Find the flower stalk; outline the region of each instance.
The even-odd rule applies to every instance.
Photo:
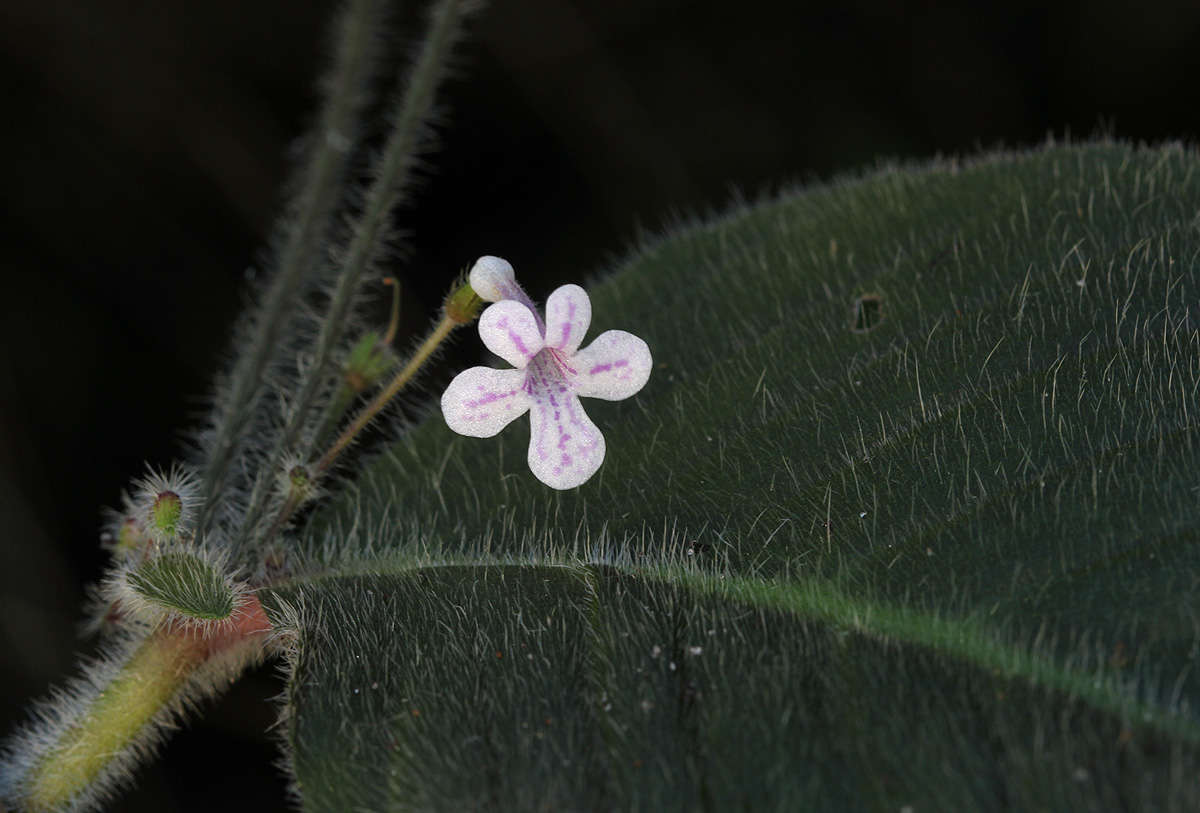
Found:
[[[462,283],[454,289],[445,301],[442,318],[406,363],[374,398],[362,408],[336,439],[305,475],[313,480],[327,471],[370,423],[413,378],[455,328],[472,322],[477,318],[483,302],[468,283]],[[299,490],[291,490],[267,534],[272,539],[287,523],[305,499]],[[389,327],[389,337],[395,331]]]
[[[400,285],[395,279],[390,277],[383,280],[383,284],[392,286],[392,307],[390,321],[382,339],[376,332],[370,332],[363,336],[351,350],[344,365],[342,382],[337,393],[327,411],[322,428],[318,435],[320,443],[330,436],[357,398],[373,386],[396,366],[398,360],[391,346],[398,331],[400,304]]]
[[[313,467],[318,474],[328,470],[338,457],[353,441],[357,436],[411,380],[438,347],[460,323],[444,315],[406,364],[392,379],[355,417]]]
[[[464,282],[457,286],[446,298],[441,319],[404,366],[393,378],[359,413],[318,461],[314,467],[317,474],[325,472],[354,439],[374,418],[412,379],[454,329],[472,322],[478,317],[483,301],[468,283]]]

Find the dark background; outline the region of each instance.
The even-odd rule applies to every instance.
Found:
[[[405,280],[404,326],[409,337],[426,325],[450,276],[484,252],[509,258],[536,299],[558,284],[581,280],[619,259],[641,230],[655,231],[676,218],[721,210],[741,190],[749,196],[870,166],[880,157],[906,159],[1039,144],[1049,135],[1083,137],[1100,130],[1134,140],[1195,139],[1200,127],[1200,7],[1191,2],[992,3],[960,4],[861,2],[822,6],[750,0],[729,4],[649,0],[516,0],[497,3],[475,21],[445,98],[445,124],[424,185],[397,219],[412,235],[408,258],[389,269]],[[243,299],[245,270],[260,259],[296,142],[315,108],[314,80],[323,67],[332,2],[192,0],[6,0],[0,10],[0,145],[4,175],[0,226],[0,731],[11,731],[27,703],[72,672],[83,588],[100,574],[99,513],[148,462],[167,465],[179,452],[179,432],[193,424]],[[116,810],[283,810],[283,780],[273,766],[272,697],[281,687],[268,666],[244,681],[173,742]],[[408,7],[395,19],[396,69],[420,14]],[[462,341],[442,373],[479,351]]]

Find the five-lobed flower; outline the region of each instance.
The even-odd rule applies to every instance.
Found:
[[[475,367],[460,373],[445,391],[441,403],[444,419],[453,431],[473,437],[491,437],[528,410],[532,419],[528,461],[531,471],[543,483],[557,489],[569,489],[584,483],[600,466],[606,453],[604,436],[583,410],[579,397],[621,400],[637,393],[649,378],[653,360],[645,341],[621,329],[601,333],[586,348],[578,349],[591,321],[591,303],[584,289],[571,283],[558,288],[548,297],[544,322],[535,305],[516,282],[512,266],[501,258],[484,256],[477,261],[470,274],[470,285],[482,299],[493,302],[480,317],[479,330],[482,341],[492,352],[514,365],[514,369]]]

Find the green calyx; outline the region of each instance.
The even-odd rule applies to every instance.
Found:
[[[467,282],[463,282],[454,289],[447,297],[444,304],[444,311],[447,318],[459,324],[469,324],[477,318],[483,305],[483,301]]]
[[[159,493],[152,504],[150,512],[150,521],[154,530],[167,537],[174,537],[178,532],[183,513],[183,503],[180,495],[172,491],[164,491]]]
[[[297,465],[290,469],[287,475],[288,489],[288,498],[298,505],[308,501],[315,494],[316,488],[315,478],[306,466]]]
[[[375,332],[368,332],[355,344],[346,360],[344,370],[344,380],[347,387],[355,393],[362,393],[370,388],[385,375],[396,364],[396,357],[390,346]]]

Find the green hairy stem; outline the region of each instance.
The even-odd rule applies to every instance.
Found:
[[[283,237],[275,269],[257,312],[251,316],[250,328],[238,343],[239,354],[229,381],[229,391],[218,404],[214,430],[204,471],[205,497],[200,529],[202,536],[213,528],[221,490],[227,486],[227,471],[246,441],[246,433],[262,396],[264,374],[269,363],[280,355],[280,347],[300,297],[324,257],[330,225],[348,179],[348,167],[364,107],[370,98],[365,88],[372,77],[379,54],[379,29],[387,2],[383,0],[351,0],[339,24],[333,69],[325,83],[325,102],[308,149],[308,163],[300,170],[291,215],[282,228]]]
[[[179,710],[190,691],[209,692],[213,689],[202,684],[224,684],[246,664],[260,658],[269,624],[257,599],[252,598],[235,622],[212,635],[203,630],[161,631],[143,639],[95,696],[79,698],[79,712],[37,760],[24,781],[21,802],[28,811],[56,811],[88,800],[93,783],[114,772],[113,758],[143,746],[147,730],[155,721],[168,722]]]
[[[330,243],[340,238],[334,224],[350,196],[346,193],[384,35],[385,3],[378,0],[349,0],[336,30],[334,65],[322,87],[326,94],[278,236],[271,272],[234,345],[237,355],[217,395],[210,423],[198,434],[198,471],[182,468],[165,478],[188,488],[140,489],[115,516],[113,550],[119,561],[96,594],[93,627],[108,634],[101,657],[71,687],[43,705],[37,718],[9,741],[0,769],[0,801],[37,811],[93,809],[152,751],[167,727],[198,700],[218,691],[264,653],[268,624],[253,590],[276,577],[280,566],[274,539],[298,505],[317,494],[311,459],[322,427],[340,420],[336,362],[355,323],[354,307],[364,278],[384,253],[391,211],[407,189],[412,166],[429,137],[426,125],[451,52],[471,2],[438,0],[432,5],[430,28],[393,108],[388,137],[359,211],[348,223],[349,245],[332,268]],[[450,330],[440,328],[362,423],[369,419],[410,379]],[[309,312],[315,300],[325,303],[315,332]],[[357,430],[349,428],[337,450],[343,449]]]

